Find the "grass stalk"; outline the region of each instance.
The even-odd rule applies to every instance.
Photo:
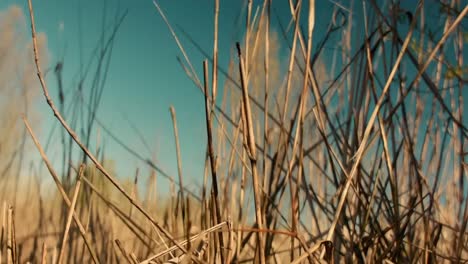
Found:
[[[260,185],[257,169],[257,156],[255,138],[253,130],[252,115],[248,94],[248,88],[246,80],[246,72],[244,66],[244,58],[241,52],[240,44],[237,43],[239,62],[239,69],[242,86],[243,107],[245,115],[244,122],[243,121],[245,129],[244,132],[247,136],[248,151],[248,155],[251,162],[252,177],[252,181],[254,193],[255,205],[255,211],[257,224],[260,230],[264,228],[264,217],[262,213],[262,203],[261,205],[262,197],[262,188]],[[259,261],[261,264],[265,264],[265,239],[263,233],[257,233],[257,242]]]
[[[170,110],[173,123],[173,127],[175,139],[176,147],[177,162],[178,166],[179,184],[180,200],[182,215],[182,220],[185,224],[186,218],[185,214],[187,209],[184,202],[185,200],[183,184],[182,166],[182,162],[180,154],[180,147],[178,130],[177,125],[177,121],[175,109],[171,105]]]
[[[205,104],[206,120],[207,129],[208,145],[208,153],[210,160],[210,164],[212,179],[212,190],[214,206],[215,214],[215,224],[221,223],[221,212],[219,202],[218,182],[217,171],[217,161],[214,152],[213,148],[212,131],[212,111],[210,107],[211,103],[209,101],[214,99],[209,97],[208,86],[208,62],[206,59],[203,63],[204,77]],[[222,260],[224,260],[224,241],[222,233],[218,233],[218,242],[220,246],[220,255]]]
[[[70,229],[70,227],[74,213],[77,200],[81,185],[81,179],[83,175],[84,171],[84,165],[81,165],[78,174],[78,178],[75,187],[74,193],[72,199],[71,204],[69,207],[69,211],[63,236],[60,250],[58,260],[58,264],[62,263],[63,256],[65,251],[66,243]]]

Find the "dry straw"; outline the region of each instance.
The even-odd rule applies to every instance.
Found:
[[[441,20],[434,22],[426,2],[420,1],[411,10],[395,3],[383,5],[373,0],[350,4],[345,1],[329,1],[331,18],[322,21],[319,1],[245,1],[236,21],[241,36],[231,48],[223,46],[223,1],[213,0],[212,9],[204,11],[213,15],[212,50],[206,51],[188,31],[181,38],[157,0],[152,2],[180,51],[179,64],[204,98],[206,135],[205,172],[200,189],[186,185],[183,157],[185,131],[179,131],[175,108],[171,106],[178,178],[168,174],[150,157],[129,145],[96,114],[106,81],[85,85],[94,68],[84,65],[78,86],[67,93],[62,78],[63,61],[59,61],[54,71],[60,94],[57,107],[50,96],[42,71],[32,2],[28,0],[35,66],[44,97],[62,130],[61,143],[51,134],[49,143],[41,144],[33,129],[34,123],[28,114],[23,115],[24,135],[17,145],[10,142],[5,146],[17,146],[17,153],[24,152],[27,132],[57,188],[47,187],[47,195],[41,194],[40,170],[31,166],[31,181],[9,193],[9,187],[24,181],[8,182],[9,177],[0,177],[1,198],[9,202],[4,203],[0,241],[0,261],[8,263],[38,262],[43,263],[209,263],[462,263],[468,261],[466,242],[468,219],[466,196],[466,155],[467,129],[463,121],[466,78],[463,55],[466,50],[466,31],[462,24],[468,9],[457,1],[436,2]],[[151,169],[146,190],[139,189],[137,182],[146,177],[144,168],[137,167],[134,179],[119,180],[100,137],[110,139]],[[126,12],[115,16],[114,26],[103,30],[103,37],[93,79],[105,80],[115,35],[125,17]],[[5,158],[6,150],[0,148],[0,159],[12,161],[0,164],[0,175],[16,174],[10,168],[22,159],[14,153]],[[63,171],[58,172],[47,154],[50,143],[59,146]],[[203,63],[193,63],[184,45],[186,38],[204,56]],[[165,198],[155,190],[160,177],[170,180],[170,194]],[[127,120],[148,151],[152,155],[148,142],[131,120]],[[91,130],[99,130],[95,153],[91,152]],[[283,13],[275,17],[277,3],[290,10],[286,21]],[[231,52],[228,69],[222,62],[224,52]],[[9,137],[0,137],[0,146]],[[82,128],[77,120],[86,119]],[[6,206],[14,200],[14,207]]]

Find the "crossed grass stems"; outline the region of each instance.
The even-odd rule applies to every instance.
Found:
[[[320,259],[330,263],[336,260],[367,262],[398,261],[447,261],[458,262],[467,261],[466,230],[468,219],[467,203],[459,199],[464,196],[464,141],[468,131],[463,125],[462,86],[467,82],[459,75],[451,82],[438,73],[434,81],[427,72],[431,63],[450,65],[451,60],[444,58],[443,47],[451,40],[463,51],[463,44],[460,24],[468,11],[468,6],[447,17],[441,37],[428,53],[424,53],[423,42],[413,42],[414,31],[423,32],[418,19],[423,19],[424,2],[420,2],[409,21],[406,36],[401,38],[396,26],[397,14],[388,18],[375,1],[363,2],[363,9],[372,8],[375,18],[365,18],[365,40],[355,54],[347,58],[343,68],[326,90],[313,69],[320,63],[319,57],[331,35],[345,29],[351,32],[351,25],[331,23],[328,31],[314,54],[312,49],[315,20],[314,0],[309,2],[306,35],[300,28],[302,1],[290,2],[292,37],[287,73],[280,87],[284,94],[275,90],[270,74],[272,64],[270,23],[271,17],[271,2],[266,0],[253,16],[253,1],[247,1],[245,43],[237,45],[238,70],[222,71],[233,89],[238,88],[238,95],[231,93],[231,113],[226,105],[226,88],[221,107],[217,104],[218,80],[218,28],[219,2],[214,0],[214,33],[211,87],[210,92],[208,59],[203,62],[203,83],[197,76],[195,69],[177,35],[156,0],[154,5],[166,23],[183,55],[179,61],[187,74],[204,94],[208,145],[205,177],[201,198],[184,187],[175,109],[171,108],[177,152],[179,193],[164,213],[171,215],[168,223],[160,224],[141,203],[134,193],[129,193],[88,149],[89,141],[84,144],[62,116],[50,96],[41,70],[37,47],[33,8],[29,0],[33,45],[38,77],[46,100],[58,121],[85,154],[83,162],[89,159],[99,172],[98,176],[106,178],[143,218],[125,212],[105,195],[84,173],[84,164],[77,169],[69,165],[78,174],[71,200],[67,194],[72,188],[63,186],[24,116],[24,122],[57,186],[67,208],[57,261],[62,262],[71,243],[70,228],[73,220],[91,258],[95,263],[108,262],[109,255],[96,251],[96,245],[76,211],[81,183],[85,183],[131,232],[139,243],[137,255],[127,250],[118,238],[113,241],[122,258],[131,263],[157,263],[164,254],[173,253],[167,263],[181,263],[185,261],[219,263],[253,261],[258,263],[316,261]],[[405,103],[408,99],[419,107],[425,102],[421,95],[422,83],[429,88],[434,109],[437,104],[447,118],[442,126],[433,110],[430,118],[423,117],[421,109],[417,109],[415,118],[411,116],[414,110]],[[351,100],[341,107],[347,114],[343,122],[331,98],[333,94],[342,98],[346,96],[340,87],[347,87]],[[252,227],[245,224],[249,216],[248,195],[251,187],[253,193],[255,222]],[[402,63],[415,65],[417,72],[410,84],[401,81],[409,76],[401,67]],[[452,178],[447,177],[443,156],[452,152],[454,163]],[[263,98],[255,94],[259,88],[250,88],[250,83],[263,76]],[[7,255],[12,264],[18,260],[15,243],[9,243]],[[400,80],[397,101],[392,103],[390,91],[395,79]],[[197,221],[205,230],[191,237],[192,221]],[[219,164],[217,157],[229,148],[229,162]],[[377,60],[383,60],[385,82],[381,81]],[[345,51],[351,52],[351,38],[344,38],[342,43]],[[179,228],[186,239],[182,242],[172,236]],[[343,7],[337,4],[334,14],[352,20],[343,14]],[[152,162],[140,157],[164,176],[171,178]],[[419,129],[425,132],[418,155]],[[284,95],[284,105],[271,99],[275,96]],[[459,205],[451,208],[441,203],[442,196],[450,203]],[[203,237],[199,247],[195,252],[192,242]],[[458,184],[452,188],[439,186],[451,181]],[[13,223],[9,221],[8,238],[12,237]],[[454,61],[462,66],[462,51]],[[439,83],[450,89],[449,93],[437,88]],[[371,20],[379,22],[376,28],[368,28]],[[155,253],[156,248],[164,243],[166,250]],[[387,49],[392,51],[391,59],[383,55]],[[218,125],[217,136],[213,128],[214,118]],[[208,187],[208,174],[211,174],[211,191]],[[240,171],[240,184],[235,174],[236,170]],[[288,39],[287,29],[283,29],[284,39]],[[240,206],[236,211],[233,201],[238,201]],[[429,144],[432,139],[442,144]],[[447,97],[451,100],[450,108],[446,103]],[[265,51],[263,58],[255,55]],[[302,76],[296,83],[294,75]],[[458,99],[454,96],[458,84]],[[172,179],[172,189],[178,181]],[[190,213],[199,207],[201,212]],[[153,239],[156,233],[161,242]],[[283,195],[289,191],[289,200]],[[432,171],[423,168],[438,168]]]

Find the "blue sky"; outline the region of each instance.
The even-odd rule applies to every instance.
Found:
[[[75,0],[71,1],[53,0],[35,0],[34,4],[37,30],[47,34],[50,57],[50,66],[54,66],[57,61],[64,57],[64,75],[65,89],[76,89],[80,60],[87,62],[94,47],[98,43],[103,19],[109,24],[117,10],[128,10],[128,14],[117,34],[112,55],[108,78],[97,117],[122,140],[145,157],[150,158],[147,148],[156,151],[157,164],[176,178],[177,169],[174,139],[169,107],[173,104],[177,113],[184,177],[189,181],[202,182],[206,143],[206,129],[203,96],[186,75],[175,58],[181,55],[167,27],[150,0],[117,1]],[[178,25],[186,31],[210,54],[212,53],[213,29],[213,0],[160,0],[159,3],[174,26]],[[239,0],[220,1],[219,55],[221,67],[227,68],[229,53],[234,41],[242,41],[242,34],[236,34],[238,29],[235,20],[241,9],[243,1]],[[120,177],[133,175],[136,167],[140,167],[144,180],[148,174],[146,166],[112,141],[105,132],[101,133],[106,150],[106,156],[116,162],[116,168]],[[328,1],[316,1],[317,19],[314,35],[316,42],[320,40],[328,23],[333,3]],[[39,130],[41,142],[45,142],[52,127],[57,124],[46,105],[42,97],[38,106],[43,121]],[[194,66],[198,71],[200,79],[203,57],[177,30]],[[290,16],[287,1],[273,1],[274,7],[282,22],[286,24]],[[13,4],[20,6],[28,17],[26,0],[16,1],[9,0],[0,2],[0,8],[3,9]],[[147,140],[149,146],[144,145],[125,119],[130,119]],[[48,78],[49,88],[52,95],[57,98],[57,87],[52,74]],[[361,8],[357,8],[355,18],[361,22]],[[59,157],[59,152],[50,150],[51,159]],[[277,19],[273,18],[273,28],[277,28]],[[257,5],[262,1],[253,1]],[[221,77],[219,85],[223,83]]]
[[[169,109],[170,104],[176,108],[184,173],[184,178],[193,179],[197,182],[202,180],[206,143],[206,130],[203,96],[186,75],[175,58],[181,55],[169,31],[151,0],[119,1],[97,1],[91,0],[73,1],[47,0],[45,1],[33,1],[37,30],[47,35],[50,67],[54,67],[60,59],[64,57],[64,85],[66,90],[76,89],[80,62],[87,63],[93,50],[98,43],[103,19],[110,25],[117,10],[123,13],[127,8],[128,14],[117,34],[112,55],[109,73],[97,117],[122,140],[133,149],[142,153],[143,157],[152,158],[146,147],[156,151],[157,164],[176,178],[176,158],[173,132]],[[211,54],[213,37],[213,1],[200,1],[183,0],[179,1],[160,1],[161,6],[171,22],[189,32],[196,41]],[[220,66],[227,67],[232,40],[242,37],[233,35],[237,28],[234,21],[240,10],[241,4],[234,1],[221,1],[220,12],[220,38],[219,42]],[[148,175],[146,166],[113,142],[103,131],[102,138],[108,158],[115,161],[118,177],[133,175],[136,167],[141,167],[144,177]],[[41,142],[45,144],[52,128],[58,125],[44,101],[41,97],[37,106],[43,121],[37,129]],[[183,39],[191,60],[197,70],[201,69],[204,57]],[[27,1],[9,1],[0,2],[0,8],[4,9],[14,4],[22,8],[29,24],[29,15],[27,11]],[[51,71],[47,77],[50,92],[57,104],[58,90],[54,76]],[[142,133],[149,145],[145,147],[126,120],[129,119]],[[60,160],[60,150],[52,148],[48,153],[52,160]],[[55,128],[54,135],[60,135]],[[57,145],[61,144],[57,137]]]
[[[122,140],[133,149],[142,153],[143,157],[152,158],[147,148],[156,151],[157,164],[176,178],[176,158],[173,132],[169,109],[170,104],[176,107],[183,165],[184,177],[200,182],[203,176],[206,141],[206,129],[203,96],[183,71],[176,59],[181,54],[163,20],[150,0],[120,1],[96,1],[92,0],[72,1],[47,0],[33,2],[37,30],[47,35],[50,66],[52,70],[56,63],[63,58],[64,64],[64,80],[65,94],[71,94],[66,90],[76,89],[80,62],[87,63],[99,39],[103,20],[110,26],[116,12],[122,13],[128,9],[128,14],[117,34],[113,50],[108,78],[97,117]],[[213,29],[213,1],[196,1],[188,0],[168,1],[164,0],[159,2],[173,26],[179,26],[187,32],[210,54],[212,53]],[[219,46],[220,66],[226,68],[229,60],[229,52],[234,41],[242,41],[242,34],[236,34],[239,28],[235,21],[242,7],[242,1],[220,1],[219,36]],[[136,167],[141,167],[144,176],[148,175],[146,166],[117,145],[101,130],[101,136],[108,158],[115,161],[118,176],[133,175]],[[41,142],[45,143],[53,127],[58,125],[44,101],[41,97],[38,106],[43,121],[38,129]],[[200,79],[203,57],[187,40],[180,35],[194,66],[198,70]],[[27,11],[27,1],[16,1],[8,0],[0,3],[2,9],[14,4],[22,8],[29,24],[29,15]],[[58,103],[58,88],[51,70],[47,76],[50,93]],[[286,2],[274,4],[278,14],[283,17],[285,24],[289,16],[289,9]],[[145,146],[125,119],[129,119],[141,131],[150,146]],[[61,151],[53,148],[47,152],[52,160],[59,159]],[[60,135],[55,127],[54,135]],[[257,6],[261,1],[254,1]],[[325,5],[332,6],[328,1]],[[319,17],[325,14],[318,13]]]

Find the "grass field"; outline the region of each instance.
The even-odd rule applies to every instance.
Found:
[[[333,14],[329,21],[317,21],[314,1],[290,1],[290,22],[279,29],[270,25],[274,17],[270,0],[245,2],[244,39],[231,46],[232,58],[229,65],[218,65],[218,40],[219,0],[213,0],[213,9],[206,11],[214,21],[213,46],[205,61],[191,61],[184,48],[184,40],[155,0],[154,8],[164,19],[181,53],[181,76],[190,78],[205,98],[207,149],[203,185],[196,192],[184,185],[176,113],[179,109],[171,108],[174,141],[177,151],[178,175],[167,175],[150,159],[141,158],[153,169],[150,175],[138,175],[123,182],[115,177],[111,155],[90,151],[90,133],[98,124],[96,116],[101,86],[90,87],[89,119],[80,131],[64,114],[67,107],[63,100],[52,101],[44,76],[43,43],[35,28],[33,3],[28,0],[33,44],[28,46],[30,55],[34,54],[34,64],[23,71],[28,84],[43,89],[32,93],[53,111],[62,132],[54,144],[62,144],[64,167],[59,171],[43,150],[45,142],[38,142],[34,125],[39,119],[29,114],[23,115],[21,125],[16,128],[14,118],[1,114],[6,129],[0,133],[0,159],[2,198],[0,250],[0,263],[356,263],[468,263],[467,145],[468,127],[464,106],[468,79],[467,56],[467,4],[463,1],[421,1],[411,10],[404,9],[397,4],[362,1],[352,7],[364,9],[360,23],[355,23],[345,1],[335,3]],[[23,153],[32,151],[39,152],[57,188],[45,195],[40,192],[41,179],[38,175],[27,180],[14,180],[15,166]],[[158,192],[158,181],[163,178],[170,180],[169,195],[162,197]],[[313,34],[316,23],[328,23],[328,30],[321,39]],[[428,16],[429,5],[438,5],[439,18]],[[121,141],[122,145],[138,157],[139,152]],[[146,181],[143,191],[137,183],[142,177]],[[7,61],[0,57],[0,73]],[[60,78],[59,62],[53,74]],[[34,142],[34,148],[23,147],[29,141]],[[101,59],[105,62],[108,51],[104,49]],[[72,155],[72,149],[79,149],[79,155]],[[17,100],[30,97],[22,93]],[[196,74],[202,66],[203,77]],[[118,30],[120,19],[112,30]]]

